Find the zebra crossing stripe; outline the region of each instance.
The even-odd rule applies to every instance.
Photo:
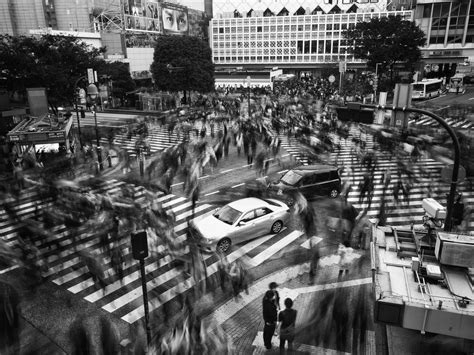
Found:
[[[195,285],[195,281],[190,278],[188,278],[162,293],[160,297],[161,301],[156,299],[150,302],[149,310],[151,312],[170,300],[189,289]],[[267,235],[253,240],[243,245],[233,252],[227,255],[227,260],[230,264],[241,257],[273,237],[275,235]],[[131,324],[139,320],[144,317],[144,313],[143,306],[139,306],[132,311],[121,317],[121,319]],[[206,268],[208,277],[214,275],[217,271],[217,261]],[[209,256],[204,259],[207,260],[210,256]]]

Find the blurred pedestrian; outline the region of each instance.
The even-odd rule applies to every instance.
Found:
[[[112,251],[111,256],[111,263],[115,273],[123,285],[124,272],[123,265],[124,265],[124,261],[123,252],[120,247],[118,243],[116,243]]]
[[[103,354],[120,354],[121,351],[120,346],[120,334],[118,329],[116,325],[108,318],[104,314],[100,318],[101,338],[100,336]]]
[[[71,355],[90,355],[94,354],[93,350],[93,346],[88,332],[85,320],[85,316],[81,315],[82,316],[77,316],[71,325],[69,331],[69,338],[71,342]]]
[[[238,156],[240,157],[240,155],[243,143],[243,136],[242,132],[239,132],[236,137],[236,143]],[[247,148],[248,150],[248,147]]]
[[[234,297],[236,298],[238,297],[241,290],[241,268],[238,262],[239,261],[235,261],[232,265],[229,271],[229,274],[231,281],[233,292]]]
[[[348,274],[350,265],[350,263],[348,255],[350,253],[349,248],[349,242],[347,241],[343,243],[345,244],[339,244],[338,249],[338,254],[340,258],[339,261],[339,271],[338,280],[342,279],[343,273]]]
[[[272,349],[272,339],[275,332],[277,319],[277,315],[278,311],[275,302],[275,292],[269,289],[265,294],[262,303],[263,314],[264,324],[263,336],[264,344],[267,349]]]
[[[223,139],[225,140],[223,141],[224,147],[224,157],[227,158],[229,153],[229,148],[231,141],[231,137],[229,135],[225,135]]]
[[[292,309],[293,302],[290,298],[286,298],[284,302],[285,306],[285,310],[281,311],[278,316],[278,321],[282,323],[280,323],[280,354],[285,354],[285,343],[288,342],[288,349],[291,353],[293,349],[293,343],[295,336],[295,326],[297,314],[296,310]]]
[[[309,279],[309,283],[312,284],[314,283],[314,280],[316,276],[316,273],[320,257],[320,253],[319,248],[316,244],[316,246],[313,246],[310,264]]]
[[[227,284],[229,281],[229,273],[228,275],[229,269],[229,265],[226,257],[224,256],[219,262],[217,268],[218,266],[218,271],[220,286],[223,293],[226,293],[227,289]]]
[[[20,295],[18,291],[13,286],[6,282],[0,281],[0,327],[0,354],[19,354],[20,352]]]

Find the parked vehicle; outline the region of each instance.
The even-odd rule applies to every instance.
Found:
[[[290,217],[289,208],[285,203],[274,199],[261,199],[253,197],[249,197],[232,202],[206,215],[202,218],[194,219],[191,223],[191,233],[197,240],[199,246],[204,250],[210,252],[214,250],[222,253],[226,252],[231,248],[232,244],[237,244],[271,233],[275,234],[280,232],[285,224],[288,222]]]
[[[443,83],[443,79],[423,79],[422,81],[416,82],[412,84],[413,88],[412,93],[412,100],[421,99],[427,99],[436,97],[440,95],[442,91]]]
[[[271,190],[276,191],[277,195],[291,195],[291,192],[297,190],[303,194],[308,200],[317,196],[329,196],[332,198],[336,198],[339,194],[341,190],[341,180],[338,167],[330,165],[317,164],[313,165],[302,166],[289,170],[278,179],[268,184],[268,188]],[[287,202],[291,204],[291,200],[288,196]]]

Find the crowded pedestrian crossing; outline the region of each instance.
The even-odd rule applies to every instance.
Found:
[[[458,129],[469,130],[474,128],[474,123],[470,120],[466,118],[454,118],[446,117],[445,120],[448,125],[454,128]],[[420,118],[410,118],[408,124],[410,125],[414,125],[431,127],[436,128],[440,127],[438,122],[432,118],[428,116],[423,116]]]
[[[139,263],[131,258],[130,238],[122,238],[117,246],[121,248],[125,256],[124,277],[117,280],[110,257],[104,252],[100,239],[92,230],[80,227],[74,238],[64,224],[54,228],[54,242],[41,237],[36,237],[33,242],[47,262],[48,270],[43,273],[43,277],[65,290],[76,295],[131,324],[136,322],[144,317]],[[151,312],[157,311],[162,305],[184,294],[197,283],[184,269],[182,263],[168,253],[162,243],[156,248],[160,242],[155,234],[148,232],[148,240],[150,255],[145,261],[146,280]],[[229,264],[239,260],[252,267],[256,266],[275,256],[290,245],[302,246],[306,240],[302,232],[286,229],[278,234],[270,234],[253,240],[245,244],[233,246],[227,257]],[[169,194],[158,193],[155,200],[162,204],[163,208],[174,213],[176,222],[173,229],[178,236],[176,242],[185,241],[188,222],[193,213],[191,202],[184,198]],[[10,201],[17,216],[22,220],[29,218],[41,218],[41,210],[52,204],[49,198],[43,198],[32,188],[26,190],[17,200]],[[87,251],[104,263],[107,284],[106,288],[98,288],[91,275],[90,271],[81,258],[81,251]],[[12,247],[16,244],[20,222],[11,220],[5,211],[0,211],[0,238]],[[91,192],[102,193],[112,196],[119,192],[124,182],[111,179]],[[219,257],[214,254],[205,254],[204,259],[207,277],[212,277],[218,270]],[[216,208],[209,204],[199,204],[195,209],[194,213],[197,218]],[[144,203],[146,191],[143,187],[135,186],[134,203]]]
[[[336,150],[325,157],[327,162],[342,167],[342,179],[351,185],[351,190],[348,195],[348,201],[360,210],[367,209],[367,218],[378,222],[383,201],[384,212],[386,219],[386,225],[402,228],[409,228],[413,225],[417,228],[424,228],[422,219],[425,212],[422,207],[423,198],[432,197],[444,206],[446,206],[450,185],[441,180],[441,169],[446,165],[426,156],[420,157],[416,163],[411,163],[411,158],[409,154],[402,156],[402,160],[409,165],[417,181],[412,186],[408,196],[400,196],[399,201],[396,200],[394,190],[398,180],[397,174],[398,168],[398,162],[393,152],[376,150],[377,164],[372,176],[374,186],[373,195],[370,205],[366,199],[360,201],[361,185],[368,170],[361,161],[361,157],[354,147],[353,137],[364,140],[368,151],[374,148],[374,140],[372,134],[361,133],[360,129],[353,127],[347,140],[341,139],[335,135],[332,136],[333,140],[341,146],[341,150]],[[309,163],[308,158],[301,153],[298,140],[292,137],[289,140],[287,134],[280,134],[282,145],[296,160],[305,165]],[[465,206],[471,205],[474,201],[474,193],[471,188],[470,182],[466,180],[458,184],[457,192],[462,193]],[[384,185],[382,180],[383,174],[387,171],[391,171],[391,183],[384,195]],[[474,232],[474,224],[472,213],[466,213],[467,231]],[[402,180],[407,176],[402,174]]]
[[[157,126],[151,124],[148,133],[148,135],[143,139],[144,145],[148,147],[147,154],[152,154],[158,152],[182,142],[185,138],[191,141],[195,140],[197,138],[196,131],[200,132],[203,127],[201,120],[194,123],[188,137],[185,137],[185,132],[179,126],[171,132],[168,131],[167,125]],[[114,136],[113,143],[115,145],[122,149],[124,149],[132,156],[136,155],[137,142],[141,142],[140,136],[136,134],[130,135],[126,132],[122,133],[118,133]],[[220,124],[215,126],[214,134],[217,135],[219,131],[223,131],[224,125]],[[206,136],[210,136],[212,132],[210,125],[208,123],[205,128],[206,132]],[[100,141],[102,145],[108,145],[110,141],[105,137],[101,137]],[[143,147],[143,142],[139,145]]]

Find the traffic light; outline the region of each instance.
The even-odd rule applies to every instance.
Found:
[[[376,75],[374,75],[373,80],[373,85],[372,83],[374,91],[376,91],[378,87],[378,76]]]
[[[453,206],[452,220],[452,224],[456,226],[460,225],[462,223],[464,212],[464,203],[460,202],[455,202]]]
[[[132,254],[134,259],[139,260],[144,259],[148,256],[148,252],[147,235],[146,231],[136,231],[138,232],[134,232],[131,234]]]

